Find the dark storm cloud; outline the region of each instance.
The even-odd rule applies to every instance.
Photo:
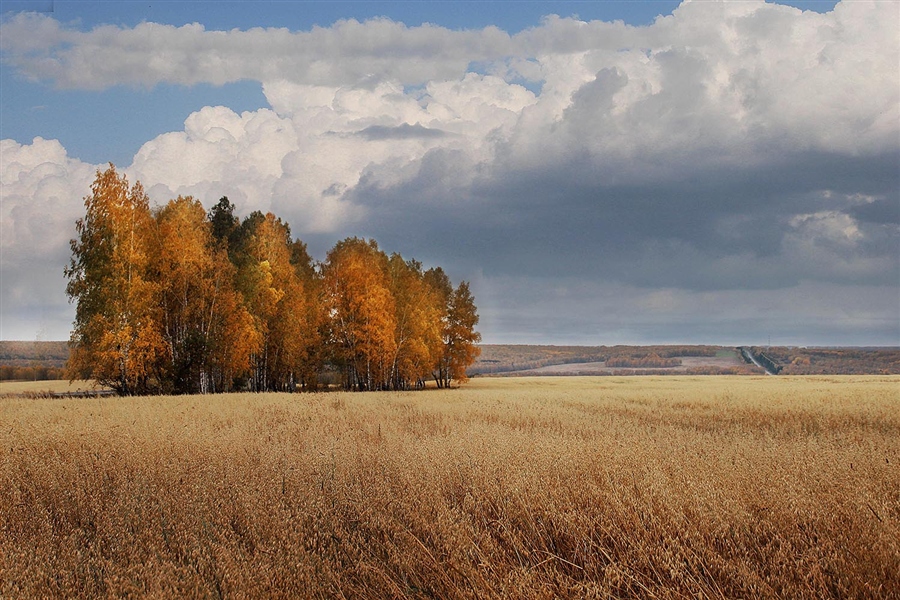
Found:
[[[855,218],[866,223],[892,225],[900,225],[900,192],[895,192],[891,197],[877,200],[853,207],[848,212]],[[899,186],[894,190],[900,190]]]
[[[896,252],[899,237],[883,200],[857,207],[858,195],[890,196],[899,184],[895,152],[867,158],[800,153],[769,164],[758,164],[748,168],[708,169],[699,166],[674,183],[604,186],[602,175],[591,174],[588,163],[563,165],[558,170],[490,172],[490,177],[452,189],[436,182],[446,182],[460,167],[461,158],[444,151],[432,151],[422,162],[416,177],[393,187],[366,186],[366,180],[354,192],[353,201],[373,209],[366,226],[372,235],[408,250],[425,248],[436,256],[451,257],[470,271],[478,269],[491,276],[582,276],[650,287],[672,287],[690,290],[733,289],[774,289],[813,280],[844,284],[897,285]],[[867,209],[867,223],[855,223],[856,214]]]

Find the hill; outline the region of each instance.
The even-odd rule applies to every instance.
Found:
[[[0,341],[0,365],[27,366],[36,361],[40,361],[50,366],[63,367],[69,355],[68,342],[62,341]]]
[[[592,346],[517,345],[482,344],[480,357],[468,371],[469,375],[636,375],[659,374],[760,374],[762,370],[742,359],[739,348],[709,345]],[[767,356],[779,369],[779,375],[900,374],[900,347],[834,347],[773,347],[751,349]],[[60,376],[69,354],[67,341],[0,341],[0,380],[19,379],[46,379],[53,375]]]
[[[13,380],[37,380],[60,379],[64,378],[65,365],[69,355],[68,343],[61,341],[0,341],[0,380],[4,381]]]
[[[479,359],[469,370],[470,375],[634,375],[659,374],[759,374],[764,370],[744,360],[738,348],[707,345],[607,346],[498,345],[481,345],[482,354]],[[861,374],[900,374],[900,348],[864,348],[860,347],[838,348],[769,347],[751,349],[756,353],[766,355],[779,369],[779,375]]]

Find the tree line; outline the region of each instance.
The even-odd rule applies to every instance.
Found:
[[[70,340],[69,378],[93,380],[123,395],[162,393],[213,393],[237,390],[286,391],[319,389],[324,374],[331,374],[345,390],[421,389],[432,377],[440,388],[466,379],[466,369],[478,355],[477,310],[467,281],[455,287],[441,267],[425,269],[421,263],[382,251],[374,240],[347,238],[335,244],[321,264],[311,258],[304,243],[292,238],[289,226],[271,213],[254,212],[242,220],[234,215],[235,206],[225,196],[207,212],[196,198],[179,197],[153,210],[140,181],[132,185],[111,166],[98,173],[85,202],[86,215],[76,222],[76,238],[70,241],[72,256],[65,270],[69,300],[76,303],[76,316]]]
[[[611,357],[605,361],[606,367],[613,368],[635,368],[639,369],[658,368],[667,368],[678,367],[682,365],[681,359],[676,357],[662,357],[655,353],[639,356],[627,356],[627,355]]]
[[[42,381],[62,379],[66,373],[66,369],[61,367],[56,367],[45,365],[17,366],[12,365],[0,365],[0,381]]]

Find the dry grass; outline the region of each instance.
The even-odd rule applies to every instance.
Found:
[[[608,378],[480,379],[461,390],[375,394],[261,395],[43,400],[0,399],[0,598],[134,596],[154,597],[541,598],[721,598],[897,598],[900,589],[900,377],[759,378]]]
[[[38,380],[36,381],[4,381],[0,382],[0,398],[8,396],[20,396],[24,395],[33,396],[48,396],[55,393],[65,393],[92,392],[102,388],[97,387],[93,382],[87,381],[49,380]]]

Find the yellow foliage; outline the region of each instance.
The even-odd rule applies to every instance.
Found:
[[[389,258],[374,242],[353,238],[336,243],[319,271],[300,240],[292,240],[289,227],[273,214],[253,213],[240,223],[233,213],[234,206],[224,197],[207,215],[198,199],[179,196],[151,214],[148,199],[139,181],[132,186],[111,167],[97,174],[90,196],[85,198],[86,216],[77,222],[78,239],[71,241],[73,256],[66,270],[69,297],[77,303],[69,369],[71,378],[93,379],[125,395],[151,392],[186,393],[225,391],[236,386],[257,391],[315,389],[319,373],[335,366],[343,371],[346,387],[368,390],[422,386],[430,372],[442,386],[465,378],[465,369],[477,355],[477,315],[464,281],[455,292],[440,269],[423,272],[420,264],[396,256]]]

